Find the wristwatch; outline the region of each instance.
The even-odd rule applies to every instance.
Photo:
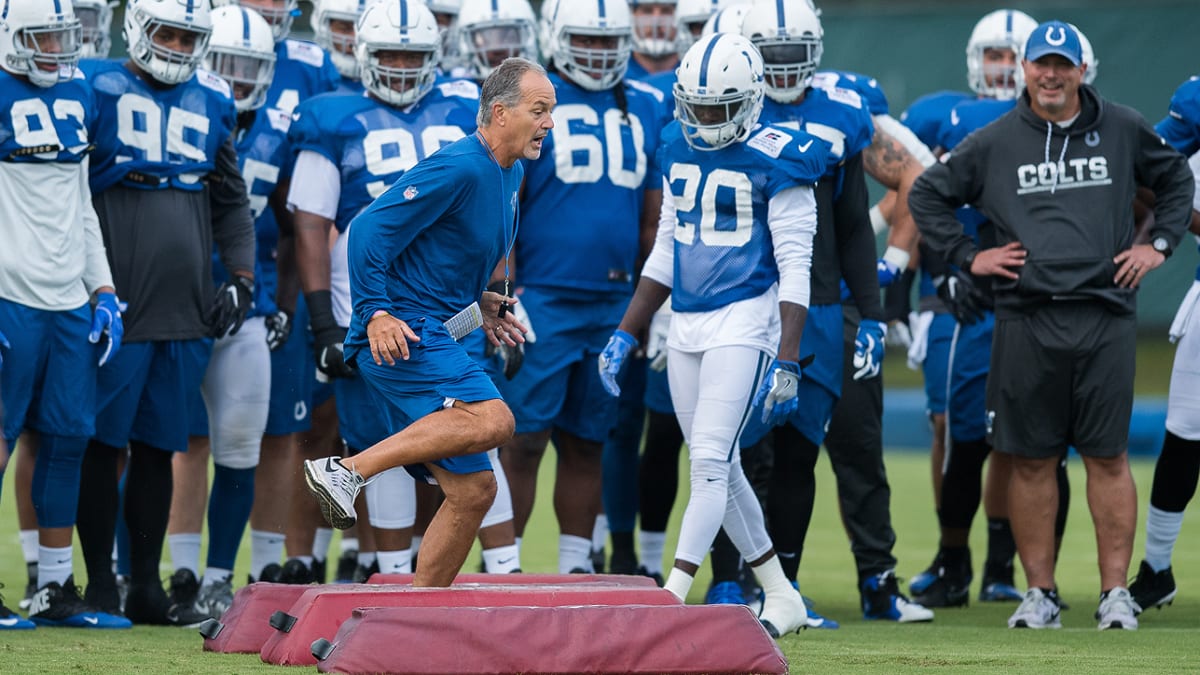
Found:
[[[1165,237],[1159,236],[1154,239],[1151,243],[1153,249],[1162,254],[1165,258],[1169,258],[1172,253],[1172,249],[1168,241]]]
[[[959,269],[968,274],[971,274],[971,268],[979,250],[973,250],[965,256]]]

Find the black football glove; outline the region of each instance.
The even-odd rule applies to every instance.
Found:
[[[971,275],[960,270],[955,269],[933,279],[938,295],[959,323],[965,325],[970,325],[982,319],[986,305],[986,300],[983,294],[979,289]]]
[[[219,338],[237,334],[243,323],[246,315],[253,303],[254,289],[254,279],[235,274],[231,280],[221,285],[217,291],[207,317],[211,337]]]
[[[503,372],[506,380],[512,380],[522,367],[524,358],[524,347],[522,343],[519,343],[514,346],[510,346],[502,343],[499,347],[492,345],[489,340],[485,351],[485,355],[490,358],[498,353],[500,358],[504,365]]]
[[[267,330],[266,341],[271,351],[277,351],[288,341],[293,326],[292,313],[284,310],[277,310],[276,312],[265,317],[264,321]]]
[[[331,293],[326,289],[305,294],[310,316],[310,326],[314,336],[314,348],[317,369],[328,378],[347,378],[355,376],[355,371],[346,363],[343,353],[343,345],[347,331],[338,325],[333,317]]]

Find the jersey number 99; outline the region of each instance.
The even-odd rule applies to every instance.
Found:
[[[406,171],[416,165],[419,160],[436,152],[443,147],[466,136],[460,127],[449,125],[430,125],[421,131],[421,155],[417,150],[415,137],[409,130],[397,127],[369,131],[363,139],[364,164],[368,173],[383,179],[366,184],[367,193],[373,198],[378,197]]]

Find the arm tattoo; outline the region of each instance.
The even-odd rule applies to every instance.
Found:
[[[915,161],[906,148],[884,131],[876,129],[871,144],[863,151],[864,166],[866,173],[886,187],[893,190],[898,189],[902,176]]]

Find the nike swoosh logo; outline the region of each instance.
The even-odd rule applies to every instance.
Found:
[[[56,561],[56,564],[62,565],[63,564],[67,564],[72,562],[72,558],[69,558],[64,560],[62,559]]]
[[[497,563],[502,565],[511,562],[515,559],[515,555],[514,557],[511,557],[503,559],[498,560]]]
[[[814,141],[810,140],[805,143],[798,146],[799,150],[802,152],[806,152],[813,142]]]
[[[0,619],[0,626],[11,627],[17,625],[20,617],[11,617]]]
[[[326,472],[336,472],[338,468],[334,466],[335,461],[333,457],[329,457],[326,462],[325,469]]]
[[[99,621],[98,617],[82,617],[85,622],[92,625],[98,625]]]

